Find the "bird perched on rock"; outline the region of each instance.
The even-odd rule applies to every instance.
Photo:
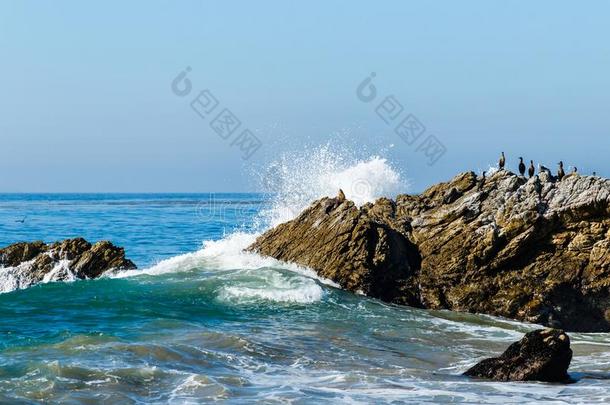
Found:
[[[346,197],[342,189],[339,189],[339,192],[337,198],[338,201],[341,202],[345,201]]]
[[[501,156],[499,160],[499,169],[502,170],[504,169],[506,160],[505,157],[504,152],[501,152]]]
[[[526,168],[525,163],[524,165],[523,158],[521,157],[519,157],[520,161],[519,166],[519,172],[521,176],[524,176]]]
[[[529,179],[530,178],[532,178],[535,174],[535,167],[532,159],[530,162],[530,166],[528,170]]]
[[[578,169],[575,165],[572,170],[572,173],[575,174],[578,172]]]
[[[565,173],[562,160],[558,163],[559,167],[558,169],[557,176],[558,180],[562,180],[563,177],[565,177]]]
[[[539,172],[542,173],[544,173],[542,172],[549,174],[547,175],[551,175],[551,172],[548,168],[543,165],[539,165]]]

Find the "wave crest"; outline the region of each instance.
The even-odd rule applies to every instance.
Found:
[[[308,278],[292,275],[285,275],[277,271],[268,270],[266,271],[249,272],[239,274],[236,280],[231,283],[227,283],[220,288],[218,292],[218,299],[222,301],[240,304],[252,304],[261,301],[267,301],[287,303],[299,303],[306,304],[321,301],[324,294],[323,289],[313,280]]]
[[[407,185],[398,171],[386,159],[379,156],[371,156],[365,159],[356,158],[351,153],[334,151],[328,145],[311,151],[284,154],[276,161],[269,165],[262,179],[262,188],[273,196],[270,207],[261,212],[261,228],[272,227],[294,218],[316,199],[328,196],[336,196],[339,189],[343,190],[347,198],[353,201],[358,207],[381,197],[393,197],[397,194],[405,191]]]
[[[336,283],[319,277],[313,270],[282,262],[250,252],[245,251],[264,230],[294,218],[315,200],[327,196],[335,196],[340,188],[358,207],[381,197],[393,197],[407,187],[400,174],[383,157],[373,156],[366,159],[358,159],[348,153],[339,153],[326,146],[309,151],[283,155],[268,167],[266,175],[262,177],[264,189],[272,194],[270,204],[259,213],[256,228],[259,232],[236,232],[221,239],[205,241],[199,251],[166,259],[147,269],[120,272],[109,276],[118,278],[145,275],[155,275],[196,270],[204,270],[213,274],[205,276],[220,279],[220,285],[216,290],[218,300],[229,303],[241,304],[265,301],[292,303],[311,303],[320,301],[324,295],[322,284],[338,287]]]

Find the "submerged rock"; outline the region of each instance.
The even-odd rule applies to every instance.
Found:
[[[499,357],[486,359],[482,361],[465,372],[466,376],[490,379],[501,381],[531,381],[554,382],[569,382],[569,377],[567,371],[572,358],[572,352],[569,338],[563,331],[554,329],[545,329],[528,332],[521,340],[510,345],[508,349]]]
[[[560,182],[545,173],[530,179],[502,170],[483,180],[471,172],[461,174],[449,182],[436,185],[419,195],[401,195],[394,201],[385,198],[358,208],[351,201],[325,197],[315,202],[298,217],[263,234],[249,249],[274,258],[307,266],[346,289],[391,302],[425,308],[475,312],[507,317],[573,331],[610,331],[610,181],[602,178],[569,174]]]
[[[136,269],[135,264],[130,260],[125,258],[124,248],[117,247],[107,241],[103,241],[92,244],[81,238],[76,238],[50,244],[46,244],[40,241],[28,243],[24,242],[11,245],[0,250],[0,292],[5,292],[27,287],[42,282],[95,278],[110,270],[121,270]]]

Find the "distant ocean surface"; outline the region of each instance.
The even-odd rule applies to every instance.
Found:
[[[256,235],[274,222],[295,214],[275,197],[258,194],[38,194],[34,195],[0,194],[0,247],[20,241],[44,240],[48,242],[80,236],[92,241],[107,239],[124,248],[140,270],[122,272],[110,278],[42,284],[31,288],[0,294],[0,403],[126,404],[226,402],[230,403],[325,404],[350,403],[535,403],[545,401],[556,403],[610,403],[610,340],[610,334],[570,334],[575,353],[570,372],[579,381],[570,385],[530,383],[499,383],[470,380],[459,375],[481,358],[499,354],[511,343],[536,326],[491,317],[438,311],[426,311],[391,305],[339,290],[307,269],[242,252]]]

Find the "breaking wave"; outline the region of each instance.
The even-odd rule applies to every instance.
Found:
[[[202,271],[222,277],[225,285],[218,290],[218,298],[223,301],[234,303],[250,302],[254,300],[307,303],[319,301],[324,295],[321,285],[338,286],[334,283],[321,278],[312,270],[244,251],[264,230],[294,218],[315,200],[327,196],[335,196],[341,188],[347,197],[360,206],[384,196],[392,197],[405,189],[406,185],[399,172],[392,167],[384,157],[376,156],[360,159],[349,153],[335,151],[328,145],[316,149],[284,154],[268,166],[261,178],[262,186],[269,194],[269,201],[259,213],[255,221],[255,226],[248,231],[235,232],[219,240],[204,240],[201,250],[165,259],[145,269],[109,272],[106,277],[119,278],[159,275],[193,271]],[[22,271],[31,263],[24,263],[14,268],[0,268],[0,292],[6,292],[31,286],[35,281],[27,278],[28,271]],[[63,260],[40,282],[75,281],[74,277],[69,268],[69,262]]]
[[[328,196],[335,197],[341,188],[347,197],[359,206],[383,197],[393,197],[406,189],[407,185],[398,171],[385,158],[374,155],[362,160],[349,153],[333,151],[330,146],[324,146],[311,151],[285,154],[268,166],[261,178],[262,189],[272,195],[271,206],[261,212],[260,219],[262,227],[271,227],[294,218],[311,203],[317,199]]]
[[[119,278],[147,275],[155,275],[204,269],[208,271],[237,271],[237,273],[222,273],[224,285],[218,290],[218,297],[221,301],[233,303],[249,303],[259,300],[282,302],[309,303],[320,301],[324,294],[320,284],[338,287],[333,281],[320,278],[314,271],[292,264],[285,263],[253,253],[244,251],[264,230],[294,218],[312,202],[326,196],[335,196],[341,188],[347,197],[360,206],[384,196],[391,197],[405,190],[406,184],[399,173],[383,157],[373,156],[367,159],[357,159],[348,154],[332,151],[330,147],[324,146],[311,151],[286,154],[270,164],[262,178],[262,186],[270,195],[270,203],[258,214],[256,231],[233,233],[219,240],[204,241],[201,250],[164,260],[147,269],[120,272],[111,276]],[[282,269],[292,274],[281,273]]]

